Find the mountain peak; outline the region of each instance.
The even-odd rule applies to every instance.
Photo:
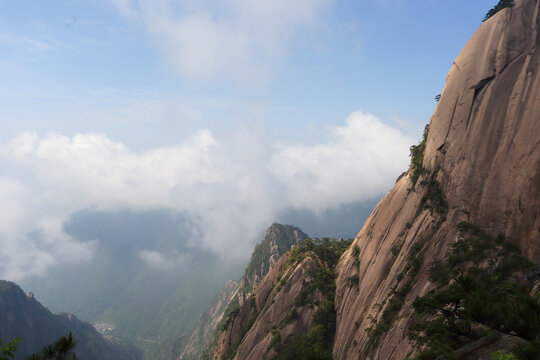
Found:
[[[274,223],[266,230],[265,235],[261,242],[256,246],[253,252],[249,263],[245,270],[244,276],[241,282],[241,286],[246,292],[251,291],[256,283],[261,280],[282,255],[292,247],[308,237],[309,236],[297,227],[290,225],[283,225],[278,223]]]
[[[264,237],[256,246],[253,252],[249,263],[245,270],[244,275],[239,282],[229,281],[221,290],[201,318],[196,328],[182,347],[178,359],[195,359],[204,351],[212,351],[207,346],[210,341],[217,341],[218,334],[214,334],[219,323],[223,323],[229,315],[243,305],[255,287],[271,270],[282,256],[290,249],[308,237],[302,230],[295,226],[273,223],[266,231]],[[205,355],[212,357],[211,353]],[[214,335],[214,339],[210,338]]]
[[[3,296],[9,295],[9,294],[21,296],[25,296],[26,295],[22,289],[15,283],[10,281],[4,280],[0,280],[0,294],[3,294]]]

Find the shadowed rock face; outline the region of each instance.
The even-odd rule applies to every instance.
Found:
[[[285,339],[292,335],[306,332],[311,326],[313,315],[318,307],[301,306],[297,310],[297,317],[290,324],[285,324],[287,315],[291,309],[295,308],[295,302],[306,285],[303,280],[309,277],[308,273],[314,268],[313,258],[308,257],[294,266],[290,266],[288,254],[285,254],[256,287],[254,292],[239,310],[238,314],[233,321],[219,337],[214,353],[214,359],[221,359],[228,349],[237,348],[234,359],[261,359],[264,353],[270,358],[274,353],[271,344],[274,334],[272,329],[278,329],[281,339]],[[309,296],[313,301],[320,302],[323,297],[320,292],[316,291]],[[280,288],[276,286],[281,279],[283,284]]]
[[[259,282],[243,304],[234,311],[230,312],[218,333],[211,358],[225,360],[242,360],[273,359],[278,358],[294,359],[306,357],[312,358],[331,358],[332,343],[335,327],[335,314],[333,301],[335,292],[335,268],[343,252],[350,245],[350,241],[326,239],[305,240],[282,256],[263,279]]]
[[[201,316],[196,328],[189,336],[185,344],[181,347],[181,351],[178,356],[178,360],[192,360],[199,359],[200,355],[204,350],[208,342],[212,337],[215,330],[221,319],[226,307],[231,300],[232,295],[237,293],[239,283],[236,281],[229,280],[218,293],[210,304],[205,312]]]
[[[239,300],[241,305],[245,298],[253,289],[256,284],[268,273],[271,268],[285,252],[289,250],[292,246],[297,244],[308,237],[303,231],[296,227],[289,225],[283,225],[274,223],[266,230],[264,238],[254,249],[252,256],[239,285]]]
[[[345,252],[339,263],[336,295],[337,329],[334,344],[334,354],[337,359],[402,359],[414,352],[406,336],[414,299],[426,293],[431,287],[426,271],[434,261],[443,259],[457,235],[456,225],[462,221],[472,222],[491,235],[501,234],[521,247],[524,256],[538,264],[540,259],[540,53],[537,49],[540,37],[540,0],[515,0],[515,7],[505,9],[484,23],[467,44],[452,66],[438,106],[430,122],[423,165],[426,170],[412,190],[411,176],[404,176],[375,208],[349,250]],[[412,285],[388,331],[384,331],[375,339],[369,338],[366,330],[374,325],[370,317],[379,321],[394,287],[400,288],[408,280]],[[415,257],[421,269],[412,274],[408,269]],[[357,274],[359,278],[358,286],[349,287],[349,279]]]
[[[52,343],[62,336],[67,336],[70,331],[78,342],[75,351],[78,356],[84,359],[129,360],[141,358],[134,352],[120,349],[108,342],[89,324],[79,320],[73,315],[64,313],[55,315],[42,305],[32,296],[27,296],[20,287],[9,281],[0,280],[0,338],[4,341],[10,341],[17,336],[21,339],[18,347],[16,359],[23,359],[28,355],[38,352],[44,345]]]
[[[201,318],[195,331],[190,335],[178,356],[178,360],[198,359],[200,355],[207,346],[212,337],[228,306],[232,306],[232,302],[241,307],[253,292],[255,287],[270,271],[284,253],[292,247],[308,237],[303,231],[296,227],[274,223],[266,230],[264,238],[254,249],[250,262],[247,267],[242,278],[239,282],[233,281],[228,282],[220,291]]]

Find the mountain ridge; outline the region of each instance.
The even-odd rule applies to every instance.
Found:
[[[201,317],[196,329],[189,336],[178,356],[178,360],[197,359],[204,350],[208,347],[210,341],[218,340],[212,338],[219,325],[223,326],[223,321],[229,314],[242,306],[252,293],[255,287],[271,270],[285,252],[309,236],[296,226],[274,223],[266,230],[262,240],[256,246],[242,277],[239,281],[229,280],[218,293]]]
[[[71,332],[78,342],[75,352],[79,357],[89,359],[120,360],[136,360],[140,358],[139,354],[133,349],[108,342],[88,323],[81,321],[71,314],[65,313],[53,314],[36,300],[32,293],[27,296],[19,286],[12,282],[0,280],[0,335],[3,341],[9,341],[15,338],[20,338],[16,359],[22,359],[26,356],[40,351],[43,346],[49,344]]]

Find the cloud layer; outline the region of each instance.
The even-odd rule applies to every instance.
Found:
[[[216,77],[249,80],[267,78],[272,66],[286,55],[301,29],[303,33],[321,25],[321,17],[334,0],[196,0],[109,0],[115,5],[122,15],[141,23],[155,40],[174,69],[183,77],[195,80],[205,80]]]
[[[319,211],[372,198],[388,190],[399,173],[406,169],[408,162],[408,147],[415,141],[369,114],[355,112],[348,117],[343,126],[329,128],[330,136],[326,142],[312,145],[282,145],[269,143],[263,132],[243,128],[235,131],[236,136],[218,138],[210,130],[200,130],[180,144],[137,153],[102,134],[80,134],[70,137],[53,132],[41,137],[31,132],[21,134],[0,147],[0,162],[7,175],[0,178],[0,210],[4,215],[0,222],[0,247],[4,261],[0,267],[0,276],[15,280],[28,276],[46,273],[47,269],[61,262],[79,262],[91,257],[98,242],[81,242],[66,235],[62,228],[63,221],[72,213],[87,208],[106,211],[166,208],[190,214],[202,234],[191,242],[193,246],[199,246],[232,256],[246,257],[252,240],[283,211],[292,208]],[[139,255],[146,263],[166,269],[174,267],[181,258],[171,253],[166,256],[149,250]]]

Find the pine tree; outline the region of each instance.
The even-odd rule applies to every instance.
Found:
[[[514,0],[500,0],[498,4],[495,7],[488,11],[488,12],[483,20],[484,21],[488,20],[490,18],[503,9],[509,7],[513,7],[514,5]]]
[[[72,337],[71,331],[67,337],[64,336],[60,338],[52,344],[45,345],[39,353],[28,356],[25,360],[76,360],[77,358],[73,351],[78,341]]]

